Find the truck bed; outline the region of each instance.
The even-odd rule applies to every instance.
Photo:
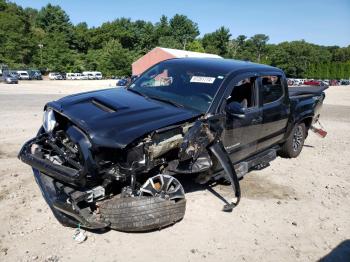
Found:
[[[290,97],[302,95],[319,95],[325,90],[329,87],[327,86],[294,86],[292,87],[288,87],[289,95]]]

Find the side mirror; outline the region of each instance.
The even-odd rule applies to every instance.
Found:
[[[226,105],[225,110],[228,114],[234,117],[239,118],[241,119],[245,117],[245,110],[242,106],[241,103],[237,102],[234,101]]]

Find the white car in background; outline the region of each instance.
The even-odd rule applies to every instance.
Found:
[[[97,80],[101,80],[102,78],[102,73],[98,71],[86,71],[82,73],[84,74],[82,75],[86,75],[87,76],[89,80],[93,80],[93,79]]]
[[[49,73],[49,79],[52,80],[61,80],[63,79],[62,75],[56,72],[53,72]]]
[[[75,73],[75,76],[77,80],[87,80],[88,78],[89,77],[80,73]]]
[[[20,80],[29,80],[29,75],[27,71],[17,71],[18,77]]]
[[[95,76],[95,79],[100,80],[103,78],[102,73],[97,71],[95,72],[93,72]]]
[[[82,73],[85,77],[86,75],[89,80],[94,80],[95,78],[94,74],[91,72],[84,72]]]
[[[76,74],[74,73],[66,73],[66,79],[69,80],[76,80]]]

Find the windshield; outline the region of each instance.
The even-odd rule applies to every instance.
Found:
[[[198,63],[194,64],[181,62],[180,63],[176,59],[163,62],[153,67],[147,71],[138,78],[128,88],[152,99],[171,102],[174,105],[179,105],[188,109],[204,113],[207,111],[217,91],[225,77],[224,73],[217,69],[212,67],[208,67],[205,63]]]

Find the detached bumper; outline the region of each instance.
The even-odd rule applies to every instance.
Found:
[[[51,209],[56,219],[62,224],[66,226],[75,227],[80,224],[80,226],[90,229],[103,229],[109,226],[109,222],[98,220],[87,212],[81,211],[76,205],[74,209],[71,204],[67,203],[66,199],[70,196],[57,189],[57,185],[55,185],[54,179],[50,177],[45,175],[38,170],[33,167],[33,171],[36,182],[38,185],[45,200]]]
[[[64,225],[74,227],[79,224],[83,227],[91,229],[102,229],[108,227],[109,223],[98,219],[88,210],[81,210],[78,206],[76,200],[72,195],[83,195],[84,192],[77,190],[75,186],[79,185],[82,181],[79,170],[55,164],[48,160],[40,157],[40,155],[34,153],[32,149],[34,145],[34,148],[42,139],[41,135],[27,142],[22,148],[18,156],[20,160],[32,167],[35,179],[40,189],[45,200],[51,209],[54,215],[59,222]],[[74,185],[73,187],[66,185],[68,184]]]
[[[18,157],[21,161],[29,165],[33,168],[51,177],[66,183],[73,185],[83,185],[83,180],[82,180],[80,171],[72,168],[61,165],[57,165],[46,159],[44,159],[39,156],[34,154],[32,151],[33,145],[34,147],[40,138],[35,138],[28,141],[24,145],[20,151]]]

